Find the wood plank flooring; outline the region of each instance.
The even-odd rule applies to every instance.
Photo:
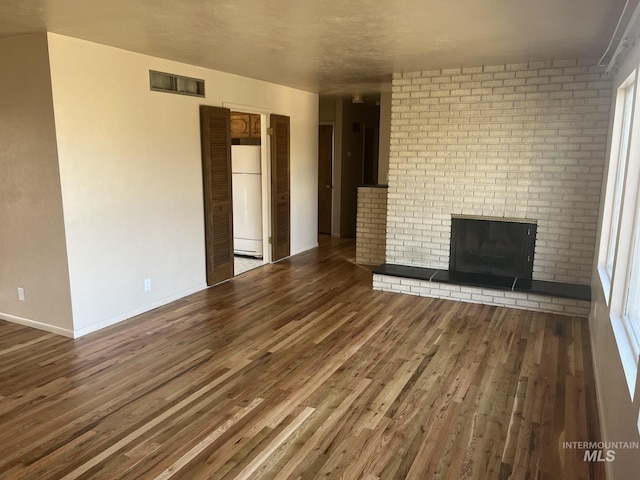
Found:
[[[604,479],[602,464],[583,461],[583,451],[562,449],[562,441],[600,441],[587,323],[582,319],[372,291],[370,271],[354,264],[354,242],[325,237],[317,249],[247,273],[228,282],[75,341],[44,332],[0,321],[0,474],[2,479],[450,479]],[[564,334],[554,334],[559,324]]]

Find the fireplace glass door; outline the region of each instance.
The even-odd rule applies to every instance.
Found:
[[[536,231],[536,225],[532,223],[460,218],[452,218],[451,244],[450,251],[450,272],[459,272],[494,275],[532,279],[533,259]]]

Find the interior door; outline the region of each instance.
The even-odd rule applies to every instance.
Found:
[[[272,199],[271,203],[272,213],[271,217],[272,225],[272,262],[290,256],[290,117],[270,114],[270,124],[272,129],[271,142],[271,191]]]
[[[202,155],[205,226],[206,265],[207,285],[212,285],[234,277],[233,233],[232,186],[231,154],[230,109],[200,105]]]
[[[333,139],[333,125],[319,125],[318,170],[318,233],[323,234],[331,234],[332,194],[333,189],[332,182]]]

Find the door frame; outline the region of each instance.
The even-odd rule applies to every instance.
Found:
[[[247,113],[260,114],[261,128],[261,160],[262,208],[263,246],[263,260],[264,264],[272,263],[272,250],[269,240],[272,235],[271,228],[271,174],[270,145],[271,139],[267,132],[267,128],[269,128],[269,117],[272,112],[271,109],[256,106],[222,101],[222,107],[228,108],[232,111],[238,111]]]
[[[336,139],[336,122],[332,121],[322,121],[318,122],[318,126],[323,125],[328,125],[332,126],[331,153],[331,186],[332,184],[331,193],[331,235],[334,236],[334,225],[336,202],[336,187],[335,189],[336,181],[336,153],[335,149]]]

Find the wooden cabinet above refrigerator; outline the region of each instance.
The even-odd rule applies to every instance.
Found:
[[[237,139],[250,138],[261,138],[260,114],[252,114],[240,112],[231,112],[231,138]]]

